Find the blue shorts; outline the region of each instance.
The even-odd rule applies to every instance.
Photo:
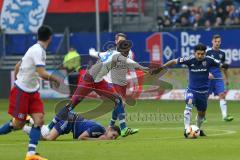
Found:
[[[66,127],[67,129],[68,121],[65,121],[61,120],[56,124],[55,124],[54,128],[57,130],[59,135],[60,135],[64,134]]]
[[[185,95],[186,93],[185,97],[185,101],[187,105],[189,100],[189,99],[193,99],[192,100],[193,105],[197,108],[198,111],[202,111],[202,112],[206,111],[207,107],[208,93],[207,91],[203,93],[201,93],[188,89],[187,88]]]
[[[224,82],[223,79],[213,79],[215,80],[210,80],[210,82],[209,95],[213,93],[214,93],[215,96],[221,94],[219,93],[223,93],[225,90],[224,86]]]
[[[73,124],[73,131],[72,129],[73,133],[73,138],[76,139],[85,131],[83,126],[82,126],[85,121],[85,119],[84,118],[80,116],[80,117],[77,118]]]
[[[54,128],[57,130],[59,135],[67,134],[71,132],[72,131],[73,123],[72,122],[60,120],[57,124],[55,124]]]

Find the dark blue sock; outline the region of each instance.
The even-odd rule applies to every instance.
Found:
[[[11,132],[13,128],[11,125],[12,122],[10,121],[4,124],[0,127],[0,135],[7,134]]]
[[[61,120],[56,116],[55,116],[48,126],[49,129],[51,130],[55,125],[56,124]]]
[[[74,107],[72,105],[68,104],[61,109],[60,110],[56,115],[55,117],[60,118],[58,119],[66,121],[68,119],[68,115],[71,110],[73,110]]]
[[[112,118],[109,125],[112,126],[114,126],[118,116],[117,111],[115,108],[112,113]]]
[[[28,154],[35,154],[36,152],[35,153],[36,147],[37,145],[41,135],[41,131],[39,126],[34,126],[34,124],[30,132],[29,137],[30,139],[28,149]]]
[[[126,128],[125,116],[125,112],[122,101],[120,100],[121,101],[117,103],[116,109],[119,120],[120,128],[122,131],[125,127]]]
[[[126,128],[125,115],[125,113],[121,113],[123,114],[119,114],[118,118],[119,117],[120,130],[121,129],[122,130]]]

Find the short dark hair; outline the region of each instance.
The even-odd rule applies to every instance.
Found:
[[[218,34],[214,34],[216,35],[213,35],[212,39],[220,38],[222,37]]]
[[[194,47],[194,51],[196,52],[198,50],[202,51],[206,51],[206,46],[204,44],[200,43],[198,44]]]
[[[121,135],[121,131],[119,127],[120,126],[115,125],[113,126],[110,127],[110,128],[115,131],[120,135]]]
[[[37,34],[38,36],[38,40],[42,41],[46,41],[51,37],[53,33],[51,27],[46,25],[41,26],[38,30]]]
[[[117,33],[115,36],[115,40],[117,40],[119,36],[120,37],[124,37],[126,40],[127,38],[126,34],[122,33]]]

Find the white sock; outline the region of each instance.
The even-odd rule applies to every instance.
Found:
[[[29,151],[28,150],[27,155],[32,156],[30,155],[35,155],[37,153],[34,151]]]
[[[204,121],[204,117],[201,117],[197,115],[196,118],[196,124],[200,129],[201,127],[201,126]]]
[[[227,105],[226,100],[222,99],[220,99],[220,106],[222,114],[222,116],[224,119],[227,115]]]
[[[191,110],[187,109],[185,109],[184,112],[184,125],[186,130],[190,125],[191,119],[191,113],[192,115]]]
[[[22,130],[29,135],[32,127],[25,125],[24,126]]]

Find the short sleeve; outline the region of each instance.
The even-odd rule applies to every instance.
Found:
[[[189,57],[181,57],[177,59],[177,63],[180,64],[189,65],[191,59],[190,55]]]
[[[45,52],[39,49],[35,49],[32,54],[33,59],[35,66],[40,67],[44,67],[46,63],[46,54],[44,53]]]
[[[87,129],[87,131],[89,135],[89,137],[96,137],[96,138],[104,134],[105,132],[105,130],[102,126],[98,125],[94,125],[96,126],[92,126],[92,127]]]

